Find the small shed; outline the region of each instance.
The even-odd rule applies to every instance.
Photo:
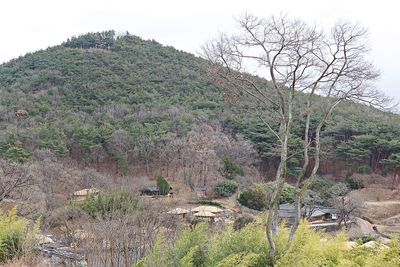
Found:
[[[202,198],[206,196],[207,186],[203,185],[196,185],[192,187],[194,188],[193,189],[197,196],[198,197]]]
[[[94,188],[89,188],[91,189],[84,189],[77,191],[76,190],[73,194],[73,200],[76,201],[82,201],[86,200],[87,196],[91,194],[98,194],[100,191],[98,189]]]
[[[185,219],[186,218],[188,213],[189,213],[189,210],[182,208],[175,208],[175,209],[168,211],[167,214],[175,215],[181,217],[183,219]]]
[[[147,186],[146,186],[140,190],[140,195],[142,196],[146,195],[150,196],[159,195],[160,193],[158,186],[154,185],[149,185]]]

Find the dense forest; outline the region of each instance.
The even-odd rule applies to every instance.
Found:
[[[263,122],[255,108],[244,100],[241,105],[231,105],[225,102],[221,90],[206,75],[206,62],[200,58],[153,41],[146,41],[128,33],[118,36],[112,31],[91,33],[72,38],[60,45],[20,57],[0,66],[0,151],[3,158],[23,162],[33,157],[36,151],[46,150],[61,158],[70,157],[87,166],[101,166],[101,162],[115,162],[114,173],[153,176],[157,174],[180,177],[190,184],[190,176],[199,177],[208,176],[214,162],[221,164],[224,155],[232,158],[237,164],[263,170],[263,175],[273,172],[277,158],[275,147],[276,139]],[[364,105],[343,103],[333,114],[322,132],[325,162],[333,160],[350,171],[363,173],[376,172],[385,174],[398,172],[400,168],[400,116],[382,112]],[[294,176],[303,159],[295,151],[303,136],[303,118],[296,118],[291,142],[292,152],[288,175]],[[235,154],[235,144],[241,148],[245,142],[246,160]],[[332,164],[323,164],[320,172],[333,173]],[[194,154],[199,160],[190,162],[185,153]],[[198,172],[178,171],[190,166]],[[321,97],[319,101],[322,106],[325,100]],[[204,168],[207,163],[211,168]],[[203,139],[199,141],[199,133]]]

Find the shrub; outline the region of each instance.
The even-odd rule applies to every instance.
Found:
[[[233,226],[234,230],[238,231],[239,230],[243,228],[248,224],[253,222],[254,220],[253,218],[248,216],[243,216],[245,217],[240,217],[234,221],[234,225]]]
[[[223,164],[224,162],[224,167],[221,169],[219,171],[224,178],[230,180],[236,179],[234,178],[237,176],[244,176],[244,170],[239,166],[231,159],[227,156],[223,156],[222,158]]]
[[[238,199],[239,203],[247,207],[252,209],[261,211],[267,208],[267,203],[266,199],[265,194],[261,189],[257,188],[250,188],[241,192]]]
[[[287,203],[293,203],[294,201],[294,186],[291,185],[287,183],[285,183],[283,187],[283,189],[282,193],[280,197],[280,204]]]
[[[360,165],[357,169],[357,173],[364,174],[370,174],[372,171],[371,167],[368,165]]]
[[[248,224],[238,231],[234,231],[232,227],[227,226],[219,231],[208,229],[203,222],[192,229],[188,229],[182,233],[175,243],[170,246],[166,245],[167,239],[162,240],[158,239],[150,254],[134,267],[173,266],[186,267],[190,266],[219,267],[266,267],[270,266],[281,267],[293,266],[300,267],[325,266],[364,266],[371,267],[400,266],[399,245],[398,240],[392,239],[387,248],[378,247],[372,248],[367,248],[360,246],[351,249],[347,248],[345,233],[340,232],[333,236],[310,228],[307,222],[301,222],[290,247],[286,247],[290,230],[282,224],[274,238],[276,247],[275,259],[271,259],[269,255],[269,249],[264,230],[265,220],[260,216],[253,222]]]
[[[157,179],[157,184],[159,191],[161,195],[166,195],[168,194],[170,190],[170,186],[168,182],[167,182],[163,176],[158,176]]]
[[[355,180],[350,176],[351,177],[346,177],[344,182],[346,183],[348,187],[352,190],[356,190],[359,189],[364,188],[363,184],[360,182]]]
[[[224,197],[228,197],[234,194],[236,191],[238,187],[236,183],[237,182],[235,182],[231,180],[224,180],[215,184],[214,188],[214,192],[219,196]]]
[[[35,224],[32,229],[29,226],[29,221],[23,218],[17,217],[17,209],[13,208],[7,215],[0,213],[0,263],[3,263],[14,258],[19,257],[25,254],[30,252],[36,248],[37,242],[36,237],[38,233],[40,224],[40,219],[36,220]]]
[[[99,217],[104,218],[111,218],[118,215],[131,213],[137,210],[138,202],[137,196],[124,190],[118,190],[118,191],[106,193],[101,192],[96,194],[90,194],[83,202],[78,204],[87,214],[93,218]]]
[[[219,202],[207,200],[200,200],[202,201],[198,201],[197,203],[203,205],[207,205],[219,207],[223,207],[222,206]]]
[[[360,238],[359,242],[362,244],[375,240],[375,239],[370,233],[366,235],[364,235],[364,236]]]

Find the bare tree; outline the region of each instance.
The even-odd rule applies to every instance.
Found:
[[[154,140],[150,137],[146,136],[142,136],[136,141],[135,146],[135,150],[137,154],[140,159],[145,161],[146,167],[146,172],[147,176],[150,176],[150,162],[152,159],[156,151],[156,144]]]
[[[338,225],[340,228],[343,224],[346,228],[349,226],[349,222],[351,222],[351,219],[357,216],[359,216],[364,205],[362,200],[353,196],[347,196],[338,196],[334,198],[333,198],[332,202],[333,206],[337,209],[338,213]]]
[[[307,188],[305,173],[309,166],[309,146],[314,145],[314,164],[310,178],[314,177],[319,168],[320,154],[320,135],[322,128],[334,109],[342,102],[348,100],[382,107],[388,101],[379,91],[373,88],[372,83],[379,74],[365,58],[368,51],[366,43],[366,30],[356,25],[345,23],[335,25],[330,34],[325,34],[315,26],[311,26],[299,20],[282,17],[259,18],[245,13],[238,21],[241,30],[239,34],[231,36],[223,34],[216,40],[205,45],[203,49],[204,55],[211,63],[210,74],[225,90],[225,95],[232,103],[237,103],[243,91],[253,99],[262,120],[278,141],[280,160],[275,179],[276,188],[268,213],[266,232],[270,248],[270,254],[273,258],[275,251],[273,236],[278,214],[277,209],[285,178],[287,167],[289,138],[294,117],[305,114],[306,120],[305,125],[303,154],[304,158],[303,169],[296,186],[296,195],[297,219],[292,229],[288,245],[293,237],[300,217],[300,200]],[[324,95],[326,103],[322,112],[322,117],[315,130],[315,139],[311,139],[310,121],[312,116],[316,111],[313,104],[317,95]],[[250,64],[257,67],[257,73],[269,79],[269,84],[257,77],[243,73]],[[301,115],[294,112],[294,104],[305,97],[307,97],[307,104]],[[265,116],[265,109],[269,116]]]
[[[373,83],[380,74],[366,58],[368,53],[367,38],[367,31],[365,28],[345,22],[336,24],[332,29],[330,33],[322,36],[318,49],[313,50],[313,58],[316,68],[313,82],[309,85],[307,102],[305,111],[306,115],[303,152],[304,160],[302,171],[297,181],[296,188],[296,209],[297,215],[290,234],[288,246],[293,238],[301,217],[301,201],[307,189],[309,183],[305,180],[311,181],[316,175],[320,165],[321,149],[321,131],[327,120],[335,108],[341,103],[345,101],[349,101],[366,104],[383,109],[388,107],[390,99],[383,95],[383,93],[373,87]],[[315,138],[311,139],[312,133],[310,129],[310,122],[312,115],[318,112],[323,113],[314,132]],[[314,149],[312,170],[310,175],[306,178],[306,172],[310,162],[309,157],[309,145],[313,145]],[[324,102],[319,109],[312,108],[316,93],[325,96]]]
[[[241,31],[240,35],[229,36],[222,34],[218,40],[205,45],[203,50],[206,57],[212,63],[211,74],[226,90],[226,96],[235,103],[240,95],[240,91],[244,91],[254,99],[259,111],[268,110],[279,126],[277,131],[271,124],[275,121],[269,121],[266,116],[261,118],[276,137],[279,143],[280,151],[280,161],[275,178],[276,184],[275,192],[268,213],[266,228],[266,233],[270,248],[270,254],[273,259],[275,252],[275,245],[273,237],[277,224],[278,215],[277,210],[280,196],[282,192],[287,164],[289,138],[293,121],[293,107],[299,93],[306,90],[312,76],[313,60],[312,55],[318,44],[321,35],[315,28],[310,27],[300,20],[289,19],[285,17],[262,19],[246,14],[238,20]],[[259,65],[259,72],[270,79],[271,83],[266,83],[255,77],[243,73],[246,62]]]
[[[22,193],[25,189],[33,185],[34,181],[33,176],[29,172],[28,168],[26,166],[13,162],[4,160],[0,160],[0,202],[7,198],[18,198]]]

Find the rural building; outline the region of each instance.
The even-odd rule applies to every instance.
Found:
[[[305,212],[306,216],[311,222],[316,221],[322,221],[337,220],[338,216],[337,215],[337,210],[334,208],[328,207],[318,206],[311,212],[307,212],[307,209],[305,209]]]
[[[158,186],[150,185],[149,186],[145,186],[144,188],[140,190],[140,194],[141,196],[146,195],[150,196],[159,195],[160,193]]]
[[[197,186],[193,186],[193,190],[196,194],[198,198],[199,197],[202,198],[206,196],[207,186],[203,185],[195,185]]]
[[[334,208],[328,207],[318,206],[313,208],[309,207],[303,207],[301,211],[303,215],[303,217],[307,218],[310,222],[319,221],[323,221],[336,220],[337,218],[337,210]],[[289,223],[293,223],[295,219],[296,215],[296,212],[294,204],[286,203],[279,205],[279,207],[278,214],[281,219],[285,220]]]
[[[214,213],[206,211],[201,211],[197,212],[193,215],[198,218],[209,219],[214,218],[217,216]]]
[[[167,214],[169,214],[177,216],[183,219],[185,219],[187,216],[189,212],[189,210],[182,208],[175,208],[175,209],[168,211]]]
[[[294,204],[287,203],[279,205],[278,215],[280,219],[287,221],[289,223],[293,223],[296,216],[296,213]]]
[[[194,212],[193,216],[199,219],[203,219],[211,221],[214,221],[216,217],[217,218],[221,217],[223,210],[220,208],[213,206],[199,206],[191,210],[191,212]]]
[[[77,191],[76,190],[73,194],[73,200],[76,201],[85,201],[88,196],[88,195],[92,194],[96,194],[100,192],[98,189],[94,188],[89,188],[91,189],[84,189]]]
[[[146,186],[140,190],[140,195],[143,196],[157,196],[161,195],[160,192],[160,191],[157,185],[150,185]],[[168,193],[168,197],[169,196],[173,197],[172,196],[173,193],[170,191],[172,191],[172,187],[169,188],[170,192]]]

